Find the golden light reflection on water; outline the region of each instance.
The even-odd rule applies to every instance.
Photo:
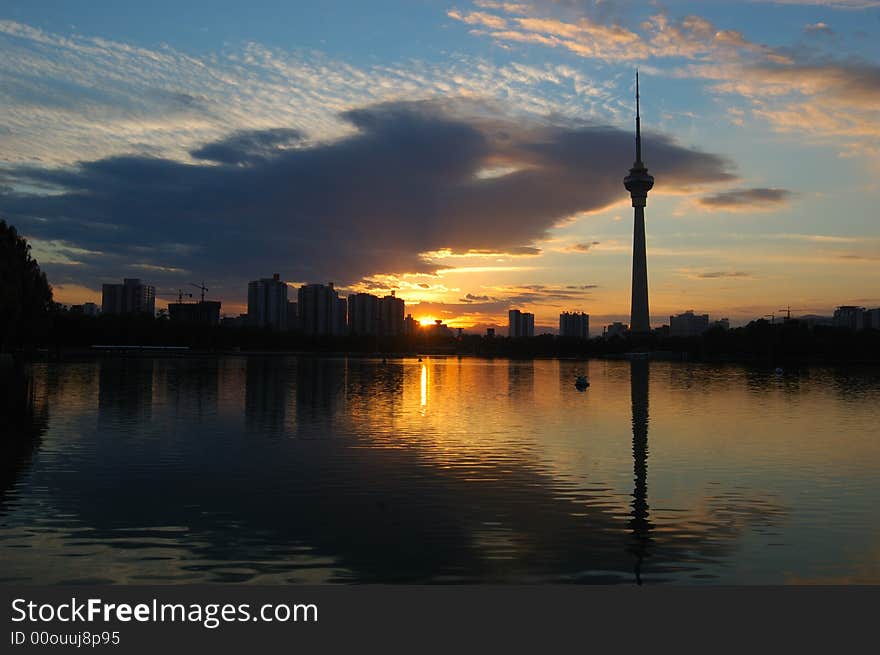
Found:
[[[421,368],[420,385],[420,404],[423,409],[423,414],[427,404],[428,384],[428,374],[426,365],[422,364]]]

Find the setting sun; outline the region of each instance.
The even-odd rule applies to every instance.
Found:
[[[438,320],[431,316],[425,316],[418,319],[421,326],[427,326],[432,325]]]

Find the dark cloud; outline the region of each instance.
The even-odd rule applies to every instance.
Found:
[[[283,148],[301,137],[295,130],[271,130],[236,134],[192,152],[208,162],[193,164],[146,156],[122,156],[84,162],[74,169],[17,168],[7,172],[19,191],[0,192],[0,212],[30,238],[53,240],[93,253],[79,254],[76,266],[49,265],[54,283],[76,282],[96,288],[101,279],[118,278],[149,266],[154,273],[140,275],[167,289],[178,288],[182,270],[207,281],[227,299],[242,299],[246,280],[278,271],[287,279],[349,283],[375,273],[429,272],[438,269],[419,254],[442,249],[535,254],[534,245],[558,222],[577,213],[599,210],[624,198],[622,178],[632,163],[632,134],[616,128],[593,126],[542,127],[499,119],[463,117],[431,103],[380,105],[343,114],[357,131],[335,142]],[[660,191],[733,179],[727,159],[679,145],[666,136],[645,135],[645,154]],[[514,172],[497,177],[478,176],[481,170],[499,167],[514,168]],[[19,189],[53,187],[59,192],[34,194]]]
[[[784,189],[768,188],[751,188],[730,191],[700,198],[696,201],[705,208],[727,210],[749,210],[773,208],[787,203],[792,195],[790,191]]]
[[[302,140],[304,135],[298,130],[283,128],[237,132],[222,140],[211,143],[190,152],[194,158],[226,164],[239,164],[252,163],[257,160],[268,158],[279,153],[279,151]]]
[[[580,253],[588,252],[592,247],[601,244],[597,241],[593,241],[589,242],[578,243],[571,245],[567,250],[574,252],[582,252]]]
[[[495,300],[495,299],[487,295],[476,295],[469,293],[458,301],[462,303],[487,302],[491,302]]]
[[[542,253],[542,249],[537,247],[529,246],[521,246],[519,247],[509,248],[506,254],[516,255],[521,256],[537,256]]]

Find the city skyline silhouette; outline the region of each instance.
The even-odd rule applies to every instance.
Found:
[[[666,9],[634,2],[626,13],[592,3],[405,5],[385,16],[354,3],[300,5],[303,11],[258,5],[217,15],[195,2],[188,20],[177,26],[100,1],[90,11],[32,6],[15,0],[0,17],[0,48],[9,110],[0,119],[3,140],[0,215],[28,238],[61,303],[100,302],[101,284],[137,277],[155,285],[160,306],[173,301],[187,284],[203,279],[231,317],[245,311],[247,282],[277,273],[293,286],[332,281],[345,293],[397,294],[416,310],[414,316],[477,332],[501,324],[511,306],[535,314],[538,326],[550,326],[563,311],[587,311],[597,324],[637,323],[637,332],[687,310],[728,318],[734,326],[793,306],[799,314],[828,316],[837,306],[878,306],[876,256],[880,233],[871,213],[878,193],[871,174],[878,150],[873,109],[878,101],[875,7],[755,3],[727,8],[690,2]],[[631,166],[633,70],[640,67],[650,164],[659,182],[651,194],[649,306],[633,314],[632,247],[641,248],[618,176]],[[368,29],[353,34],[335,12],[354,17]]]

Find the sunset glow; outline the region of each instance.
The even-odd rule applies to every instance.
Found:
[[[171,31],[148,15],[104,1],[92,14],[63,4],[52,11],[14,0],[0,22],[0,76],[12,81],[1,120],[3,178],[0,214],[28,238],[61,303],[97,301],[104,281],[138,277],[155,286],[159,308],[195,279],[204,279],[229,317],[246,311],[247,281],[277,272],[292,285],[333,281],[340,294],[396,292],[423,326],[437,320],[473,331],[505,325],[511,307],[534,313],[537,333],[555,329],[561,311],[587,311],[594,329],[629,317],[633,220],[628,194],[621,184],[634,157],[634,69],[641,65],[641,119],[645,160],[656,181],[647,209],[646,237],[651,323],[656,327],[687,308],[741,324],[791,305],[799,314],[829,315],[837,305],[880,305],[880,223],[874,220],[880,153],[875,109],[880,104],[877,3],[634,3],[617,12],[607,3],[402,3],[394,13],[370,11],[358,3],[338,4],[346,22],[319,4],[303,14],[286,9],[239,41],[219,28]]]

